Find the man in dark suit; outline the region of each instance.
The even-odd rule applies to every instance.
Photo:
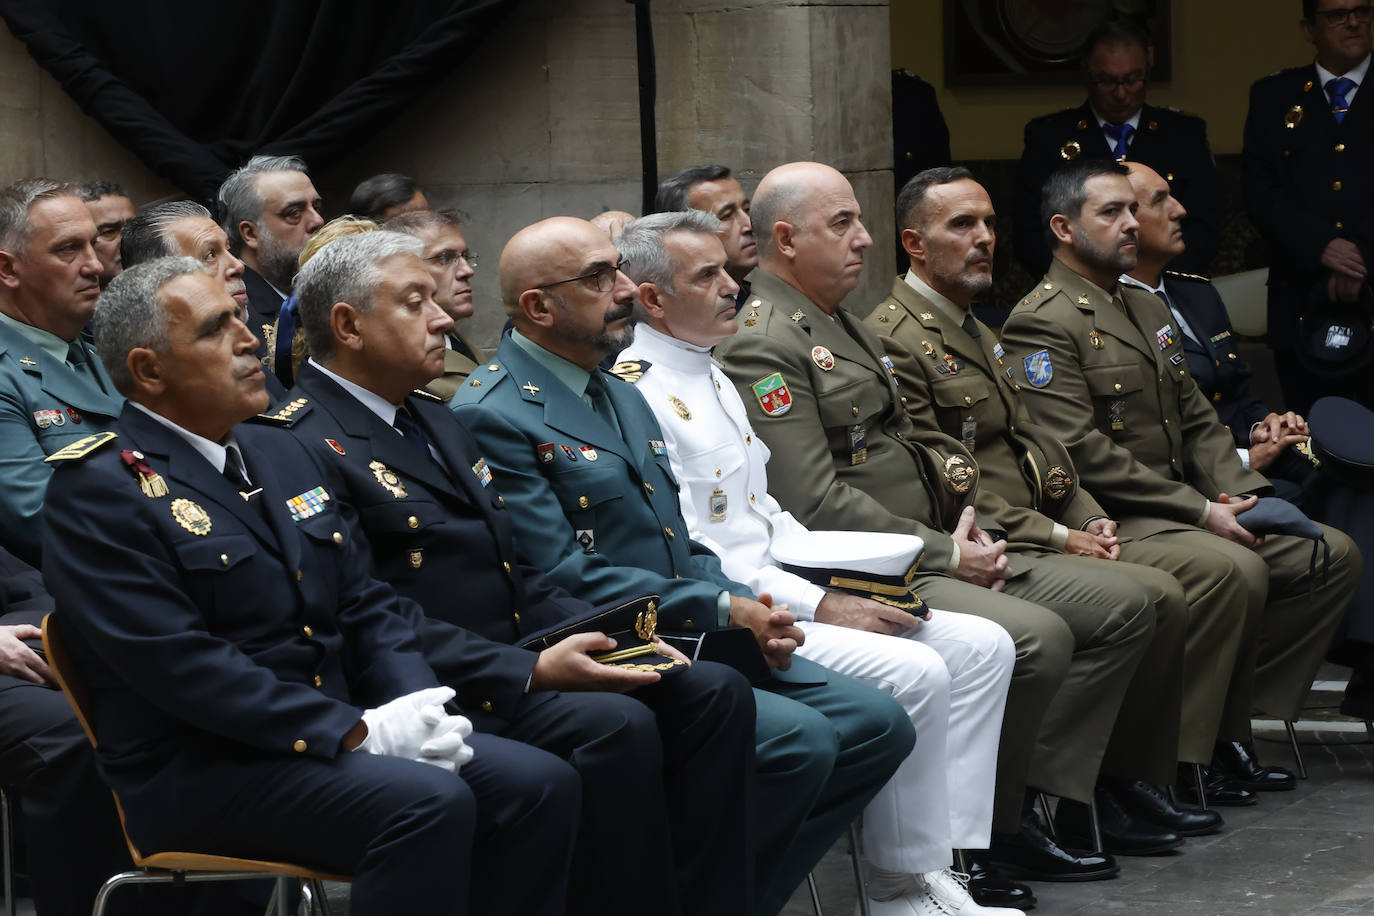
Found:
[[[1203,119],[1174,110],[1147,105],[1144,101],[1153,57],[1148,34],[1127,20],[1104,23],[1086,42],[1087,101],[1077,107],[1034,119],[1026,125],[1013,214],[1015,253],[1034,277],[1044,274],[1052,261],[1040,209],[1041,189],[1052,171],[1074,159],[1130,159],[1148,164],[1168,180],[1176,197],[1186,205],[1191,216],[1183,225],[1189,248],[1178,269],[1204,273],[1219,245],[1223,216],[1219,182]]]
[[[660,593],[662,628],[697,633],[748,626],[775,672],[755,688],[757,764],[762,805],[757,823],[760,914],[777,913],[806,874],[884,784],[911,749],[913,732],[907,715],[890,696],[791,655],[803,637],[792,614],[723,574],[718,557],[691,538],[678,503],[678,487],[657,420],[634,387],[597,368],[600,361],[624,348],[635,286],[617,267],[621,260],[609,236],[589,222],[560,216],[522,229],[504,248],[499,269],[503,301],[514,322],[492,362],[456,394],[450,405],[480,445],[504,493],[522,548],[557,584],[594,603],[637,592]]]
[[[418,389],[441,369],[451,319],[433,297],[435,287],[417,239],[394,232],[373,232],[334,241],[319,252],[302,271],[297,290],[312,357],[302,366],[289,400],[301,418],[290,431],[316,455],[332,494],[352,507],[372,548],[374,574],[425,608],[426,657],[483,731],[530,743],[571,761],[583,783],[583,812],[569,901],[570,912],[638,913],[650,898],[662,912],[677,912],[679,904],[660,884],[675,871],[682,913],[749,913],[754,705],[747,681],[734,670],[705,661],[670,676],[597,664],[588,654],[614,647],[603,634],[580,634],[538,653],[514,645],[525,635],[587,615],[593,607],[551,584],[521,557],[499,487],[476,444],[442,401]],[[373,294],[360,302],[358,279],[373,271],[382,278]],[[627,819],[619,801],[634,797],[637,816]],[[606,898],[605,880],[616,874],[615,899]]]
[[[1338,392],[1330,381],[1314,378],[1300,367],[1295,354],[1299,319],[1313,294],[1335,302],[1354,303],[1369,283],[1368,266],[1374,256],[1374,170],[1369,169],[1369,155],[1374,144],[1374,96],[1364,89],[1371,60],[1370,4],[1349,0],[1303,0],[1302,29],[1317,51],[1314,63],[1269,75],[1252,85],[1244,136],[1244,188],[1249,215],[1272,250],[1268,304],[1268,335],[1286,402],[1292,409],[1305,413],[1322,394],[1351,394],[1349,381]],[[1353,382],[1367,407],[1374,403],[1367,376]]]
[[[69,653],[87,689],[102,775],[121,798],[130,837],[145,853],[168,849],[294,862],[353,877],[352,908],[355,912],[560,913],[578,808],[576,775],[562,761],[522,744],[480,734],[440,705],[453,697],[425,662],[407,601],[370,576],[367,548],[327,489],[309,452],[275,426],[290,425],[280,415],[255,426],[241,424],[267,405],[255,339],[222,282],[190,258],[151,261],[120,274],[102,297],[96,331],[110,376],[129,399],[115,428],[59,452],[45,535],[49,548],[43,575],[60,608]],[[529,862],[540,862],[541,881],[528,881]]]
[[[228,238],[230,250],[247,265],[243,275],[249,302],[249,327],[260,338],[259,357],[266,367],[268,354],[274,352],[276,324],[282,303],[289,296],[299,257],[307,238],[323,225],[322,200],[311,181],[304,161],[294,156],[259,156],[252,157],[245,165],[231,173],[217,191],[221,225]]]

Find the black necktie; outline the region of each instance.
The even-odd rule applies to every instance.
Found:
[[[603,381],[598,374],[594,373],[589,376],[586,391],[594,412],[606,422],[609,427],[619,433],[620,429],[616,415]]]
[[[974,318],[970,312],[967,312],[962,323],[962,328],[974,342],[980,341],[981,335]]]
[[[258,514],[266,520],[266,515],[264,501],[261,497],[261,488],[252,486],[244,471],[242,456],[236,446],[228,446],[226,450],[225,462],[223,475],[238,492],[241,498],[256,510]]]
[[[405,406],[400,406],[396,413],[393,424],[407,442],[419,450],[428,458],[433,459],[433,454],[430,448],[430,441],[421,427],[414,419]]]

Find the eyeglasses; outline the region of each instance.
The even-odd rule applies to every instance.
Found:
[[[1110,76],[1103,74],[1093,74],[1089,73],[1089,83],[1100,90],[1111,91],[1119,87],[1127,91],[1136,91],[1143,87],[1146,81],[1145,75],[1140,73],[1132,73],[1120,78]]]
[[[548,289],[552,287],[578,281],[594,280],[598,292],[608,292],[614,287],[617,273],[624,271],[630,262],[627,258],[622,257],[616,265],[604,267],[590,273],[575,277],[536,286],[537,289]]]
[[[458,252],[448,248],[434,255],[423,260],[434,263],[444,268],[452,267],[460,260],[465,261],[475,272],[479,256],[469,250]]]
[[[1321,11],[1317,11],[1320,16],[1324,17],[1328,25],[1335,26],[1344,25],[1352,21],[1357,24],[1368,24],[1374,16],[1374,6],[1366,4],[1358,6]]]

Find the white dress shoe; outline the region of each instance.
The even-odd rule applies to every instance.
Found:
[[[928,872],[920,876],[920,881],[924,886],[926,894],[938,901],[945,909],[934,912],[955,914],[953,916],[1021,916],[1022,911],[1018,909],[998,907],[984,907],[974,902],[967,889],[967,876],[947,867],[939,870]]]

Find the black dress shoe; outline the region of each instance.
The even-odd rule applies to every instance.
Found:
[[[1355,669],[1350,679],[1340,705],[1340,714],[1367,721],[1374,720],[1374,669],[1365,666]]]
[[[1296,776],[1285,768],[1260,765],[1251,747],[1240,741],[1218,741],[1215,748],[1213,766],[1235,784],[1256,791],[1281,791],[1296,788]]]
[[[968,890],[975,903],[984,907],[998,907],[1028,910],[1034,907],[1036,899],[1029,886],[1011,880],[993,863],[988,859],[986,852],[964,852],[969,874]]]
[[[996,834],[986,856],[1012,878],[1066,882],[1098,880],[1115,877],[1121,869],[1110,855],[1079,851],[1063,848],[1047,835],[1037,815],[1032,812],[1023,815],[1020,830],[1016,835]]]
[[[1256,804],[1258,799],[1256,793],[1239,785],[1220,772],[1207,767],[1201,767],[1207,806],[1243,807]],[[1181,799],[1191,804],[1202,804],[1196,793],[1196,784],[1191,765],[1180,765],[1179,770],[1178,794]]]
[[[1180,835],[1142,818],[1133,816],[1110,791],[1100,787],[1094,791],[1102,841],[1107,851],[1115,855],[1140,856],[1165,852],[1181,846],[1185,840]],[[1055,817],[1057,835],[1066,844],[1088,848],[1092,846],[1089,807],[1086,805],[1061,798]]]
[[[1135,817],[1167,829],[1184,837],[1205,835],[1218,831],[1224,823],[1221,815],[1215,811],[1181,807],[1175,804],[1166,791],[1142,780],[1112,784],[1110,792],[1125,810]]]

